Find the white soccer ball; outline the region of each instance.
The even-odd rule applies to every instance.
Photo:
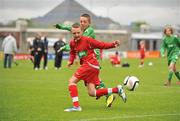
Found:
[[[133,91],[139,86],[139,79],[137,77],[133,76],[127,76],[124,80],[124,85],[128,90]]]
[[[153,66],[153,63],[151,62],[148,63],[149,66]]]

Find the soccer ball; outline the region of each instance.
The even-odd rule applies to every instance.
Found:
[[[148,63],[149,66],[153,66],[153,63],[151,62]]]
[[[127,76],[124,80],[124,85],[128,90],[133,91],[139,86],[139,79],[137,77],[133,76]]]

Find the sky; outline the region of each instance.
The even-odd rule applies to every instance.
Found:
[[[108,17],[121,24],[122,25],[130,25],[132,21],[145,21],[151,25],[153,26],[157,26],[174,25],[180,25],[180,0],[75,0],[78,2],[86,8],[91,11],[96,15],[104,17]],[[18,18],[30,18],[34,17],[43,16],[44,15],[62,2],[64,0],[0,0],[0,22],[2,22],[6,23],[11,20],[14,20]]]

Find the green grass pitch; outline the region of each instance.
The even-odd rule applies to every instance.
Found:
[[[78,66],[73,66],[70,70],[66,66],[66,61],[63,61],[63,66],[61,70],[54,70],[53,65],[53,61],[49,61],[49,70],[43,70],[35,71],[31,68],[33,67],[30,61],[20,61],[18,66],[13,65],[12,69],[4,69],[2,60],[0,63],[0,121],[180,121],[180,86],[176,85],[177,80],[175,76],[173,76],[172,84],[169,88],[162,85],[166,79],[168,71],[166,59],[146,59],[144,68],[138,68],[139,59],[130,59],[131,60],[121,60],[130,63],[130,68],[114,67],[111,66],[108,60],[102,61],[102,67],[100,77],[105,83],[107,87],[113,87],[122,84],[124,78],[128,75],[133,75],[138,77],[140,81],[140,85],[136,90],[132,92],[125,90],[128,97],[127,103],[123,103],[120,97],[116,94],[116,99],[111,108],[105,108],[105,97],[100,98],[99,100],[95,100],[95,98],[88,96],[86,88],[82,81],[78,84],[79,98],[80,104],[82,108],[82,112],[69,112],[71,113],[64,112],[64,109],[73,106],[68,91],[68,80]],[[180,60],[177,63],[177,67],[180,71]],[[153,66],[148,66],[148,62],[153,62]]]

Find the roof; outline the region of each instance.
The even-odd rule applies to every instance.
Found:
[[[151,33],[132,33],[131,36],[132,40],[139,39],[152,39],[161,40],[163,38],[163,34],[160,32],[155,32]]]

